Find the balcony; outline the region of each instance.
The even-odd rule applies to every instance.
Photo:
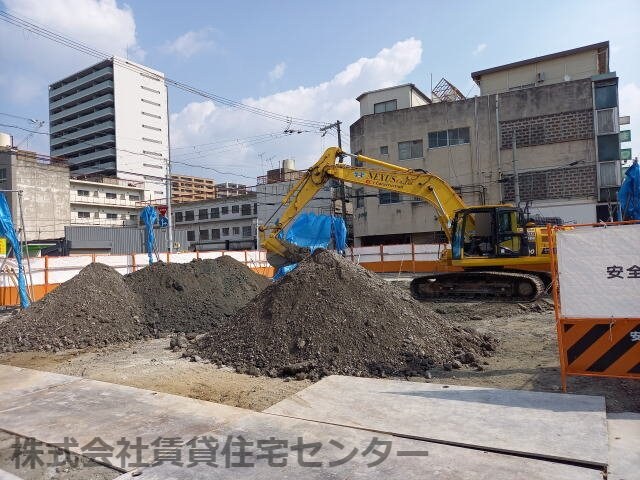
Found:
[[[50,103],[49,108],[51,111],[66,105],[74,105],[83,102],[90,97],[96,94],[104,92],[109,92],[113,91],[113,86],[114,84],[112,80],[108,80],[83,90],[71,95]]]
[[[70,166],[72,166],[97,160],[104,159],[109,157],[113,157],[113,168],[115,168],[116,148],[108,148],[103,150],[92,152],[85,154],[81,155],[77,157],[67,159]],[[92,172],[86,172],[89,173],[96,173],[96,167],[91,167]],[[73,175],[81,175],[81,172],[75,171]],[[107,166],[103,167],[101,165],[101,169],[107,169]]]
[[[59,87],[50,89],[49,94],[49,98],[52,99],[71,91],[90,82],[113,76],[113,68],[109,65],[104,68],[66,84]]]
[[[70,133],[65,134],[59,138],[52,137],[50,142],[52,150],[53,149],[60,145],[70,141],[77,140],[99,133],[107,131],[115,132],[115,122],[111,120],[99,124]]]
[[[128,195],[125,195],[125,199],[120,199],[119,194],[117,199],[110,199],[103,196],[95,197],[91,191],[89,196],[83,196],[77,195],[77,189],[70,192],[70,204],[95,206],[103,207],[133,209],[141,209],[141,201],[132,201],[128,199]]]
[[[89,114],[81,116],[75,119],[67,121],[58,125],[50,127],[50,133],[53,134],[90,122],[92,122],[104,118],[113,118],[115,114],[115,109],[112,107],[107,107]]]
[[[109,104],[113,104],[114,100],[113,94],[109,93],[93,99],[81,104],[54,114],[50,114],[50,122],[53,123],[82,112],[93,110],[100,106],[106,106]]]
[[[52,145],[51,150],[52,155],[62,157],[90,148],[97,147],[107,144],[115,144],[115,135],[113,134],[102,135],[102,136],[86,140],[82,142],[62,148],[57,148]]]

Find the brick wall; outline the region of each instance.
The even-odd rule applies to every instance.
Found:
[[[522,173],[518,174],[519,182],[520,198],[522,202],[536,200],[577,198],[596,197],[596,165],[585,166],[564,168]],[[502,186],[503,202],[513,202],[515,198],[513,176],[505,176]]]
[[[524,147],[577,140],[593,138],[593,110],[581,110],[519,119],[510,121],[500,122],[501,136],[501,149],[512,149],[512,136],[515,129],[517,147]]]

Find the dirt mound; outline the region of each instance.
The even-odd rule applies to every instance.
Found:
[[[198,332],[209,331],[216,322],[234,313],[272,282],[268,278],[254,272],[243,264],[228,256],[223,256],[212,260],[197,260],[184,264],[158,262],[133,273],[126,275],[124,280],[127,286],[138,294],[147,319],[158,332]]]
[[[313,379],[330,374],[362,375],[371,376],[424,374],[433,367],[458,368],[463,364],[474,364],[480,356],[488,354],[494,347],[491,339],[474,331],[453,327],[426,305],[416,302],[408,293],[388,283],[370,272],[328,251],[318,250],[283,279],[267,288],[233,316],[223,322],[196,344],[198,354],[217,363],[232,366],[242,372]]]
[[[144,321],[144,316],[136,295],[128,289],[121,275],[110,267],[97,262],[84,267],[75,277],[61,285],[42,299],[2,323],[2,334],[0,338],[0,351],[54,350],[92,346],[103,346],[108,344],[141,338],[149,333]]]

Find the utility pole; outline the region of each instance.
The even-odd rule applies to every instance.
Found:
[[[167,85],[165,84],[167,108],[167,151],[166,174],[167,219],[168,243],[168,252],[173,254],[173,248],[174,240],[173,229],[172,208],[171,203],[172,197],[171,164],[171,154],[170,131],[169,121],[170,117],[169,114],[168,91]]]
[[[341,215],[346,224],[347,220],[346,205],[346,192],[344,182],[340,180],[339,186],[339,190],[338,195],[341,202]],[[325,132],[332,128],[336,128],[337,132],[338,140],[338,146],[341,150],[342,148],[341,127],[341,123],[338,119],[336,122],[321,128],[320,127],[320,131]],[[338,162],[342,163],[343,159],[341,155]]]
[[[512,134],[512,157],[514,180],[514,195],[516,207],[519,207],[520,203],[519,181],[517,168],[516,151],[517,150],[516,143],[516,133],[515,128]]]

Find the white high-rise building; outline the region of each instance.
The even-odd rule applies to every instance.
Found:
[[[166,197],[166,177],[169,149],[167,90],[162,73],[122,58],[113,57],[49,85],[50,155],[67,159],[71,176],[82,178],[109,176],[145,182],[145,199],[158,200]]]

